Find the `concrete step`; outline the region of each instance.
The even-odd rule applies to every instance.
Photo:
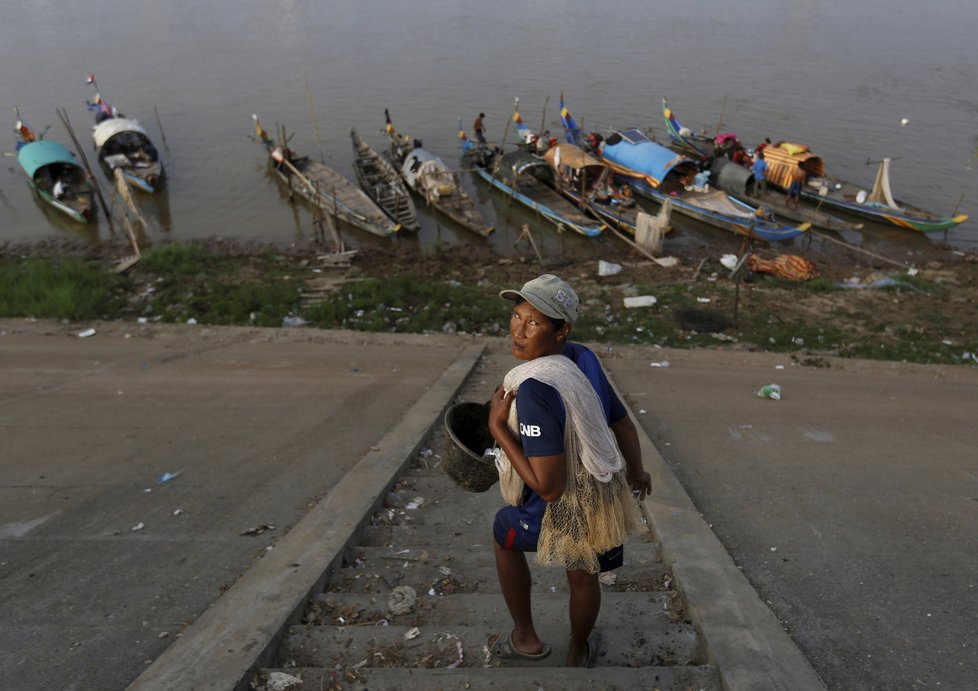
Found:
[[[660,691],[688,691],[693,688],[708,691],[722,688],[716,670],[709,666],[687,666],[626,668],[622,667],[603,667],[592,669],[573,669],[541,665],[556,665],[558,660],[537,662],[535,667],[475,669],[416,669],[363,667],[357,670],[306,668],[302,667],[264,670],[257,674],[252,686],[259,691],[265,691],[268,674],[276,671],[302,678],[302,689],[329,689],[411,691],[431,689],[481,691],[497,690],[510,691],[632,691],[639,689],[656,689]]]
[[[352,667],[359,664],[367,667],[444,668],[453,665],[463,667],[483,667],[503,663],[490,655],[487,642],[491,634],[508,631],[508,617],[501,613],[495,625],[421,625],[418,632],[412,632],[413,627],[405,625],[373,626],[295,626],[286,634],[277,656],[278,665],[308,667]],[[704,662],[693,626],[676,624],[665,630],[656,630],[656,624],[629,618],[625,624],[620,621],[601,629],[602,640],[595,666],[632,667],[691,665]],[[567,627],[565,615],[559,619],[541,616],[540,636],[554,647],[547,664],[556,667],[563,665],[567,652]],[[541,661],[507,660],[504,666],[538,666]]]
[[[404,550],[394,550],[384,547],[360,547],[353,550],[358,556],[354,565],[331,571],[328,588],[329,592],[374,593],[388,593],[393,588],[400,585],[412,586],[418,593],[426,593],[432,588],[439,592],[498,592],[499,588],[493,553],[488,546],[470,547],[464,553],[443,551],[438,547],[430,545],[423,548],[413,548],[397,559],[386,556]],[[668,570],[643,558],[641,550],[626,547],[625,565],[606,577],[614,581],[605,586],[611,590],[650,591],[666,589],[670,580]],[[540,592],[567,593],[567,584],[565,570],[538,566],[530,562],[535,588]]]
[[[333,626],[359,626],[380,625],[384,622],[407,626],[453,625],[461,622],[490,629],[507,620],[508,616],[503,599],[497,594],[458,594],[435,597],[419,594],[415,608],[409,613],[392,616],[388,609],[388,594],[325,593],[316,597],[309,607],[303,620],[305,624]],[[615,622],[623,620],[641,622],[643,626],[654,626],[657,632],[667,631],[676,623],[687,624],[681,602],[675,591],[663,592],[607,592],[603,593],[600,621]],[[534,613],[537,618],[566,620],[566,598],[549,596],[538,592],[534,600]]]

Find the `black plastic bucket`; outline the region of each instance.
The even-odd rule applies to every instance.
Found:
[[[449,442],[441,467],[447,476],[461,488],[471,492],[483,492],[491,488],[499,479],[492,457],[483,457],[485,450],[494,446],[494,441],[488,427],[489,405],[485,404],[463,402],[451,406],[445,413],[445,427]]]

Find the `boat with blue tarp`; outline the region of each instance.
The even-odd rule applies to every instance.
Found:
[[[94,218],[93,191],[91,180],[74,155],[63,145],[56,141],[43,139],[43,134],[37,135],[19,119],[14,127],[18,138],[17,147],[17,159],[35,193],[47,204],[81,223],[87,223]]]
[[[619,180],[626,182],[640,194],[661,204],[670,199],[674,211],[694,219],[756,239],[767,241],[781,241],[790,240],[807,232],[812,224],[788,225],[773,220],[770,215],[719,190],[709,189],[705,176],[698,177],[699,170],[696,162],[654,142],[642,130],[631,128],[613,131],[606,139],[595,133],[585,135],[564,104],[562,94],[561,99],[561,119],[568,141],[584,148],[608,166]]]

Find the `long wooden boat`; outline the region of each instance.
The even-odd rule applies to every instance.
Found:
[[[413,232],[419,230],[420,226],[413,200],[400,175],[387,159],[382,156],[361,139],[354,128],[351,132],[354,154],[354,169],[360,186],[388,216],[404,230]]]
[[[576,144],[593,154],[613,171],[619,180],[626,182],[638,193],[661,204],[670,199],[674,211],[714,226],[756,239],[767,241],[786,241],[802,235],[812,226],[808,223],[789,225],[770,220],[762,211],[719,190],[707,190],[692,186],[698,169],[695,162],[652,141],[639,129],[631,128],[615,131],[595,148],[593,139],[585,135],[566,107],[561,96],[561,119],[568,141]]]
[[[18,119],[15,129],[17,136],[17,159],[27,177],[30,186],[40,199],[55,209],[82,223],[88,223],[94,218],[95,212],[93,201],[94,192],[92,182],[73,154],[61,144],[55,141],[43,139],[43,134],[39,136]]]
[[[389,113],[385,108],[386,131],[390,139],[390,146],[386,152],[388,158],[404,179],[407,187],[425,199],[427,204],[463,227],[485,238],[493,232],[494,228],[486,223],[476,204],[463,189],[458,174],[452,172],[442,160],[422,147],[421,141],[398,133],[393,126]]]
[[[764,152],[768,167],[768,183],[787,190],[794,171],[799,168],[806,174],[801,197],[815,205],[881,223],[925,233],[945,231],[967,220],[967,215],[963,214],[945,217],[894,199],[889,186],[889,158],[881,161],[874,184],[870,191],[843,179],[826,174],[824,161],[805,145],[781,141],[765,148]],[[663,98],[663,115],[670,138],[687,152],[704,154],[704,142],[682,126]],[[841,228],[826,225],[835,231]],[[816,225],[823,225],[817,221],[811,221]]]
[[[595,218],[607,225],[633,235],[636,231],[638,213],[644,211],[636,203],[627,184],[616,188],[609,184],[613,174],[608,167],[576,145],[571,143],[545,142],[525,125],[517,110],[513,117],[518,136],[524,147],[537,153],[551,169],[551,175],[547,179],[552,188],[579,208],[584,209]],[[666,232],[673,230],[670,225]]]
[[[605,224],[632,235],[636,232],[638,212],[644,211],[628,196],[603,193],[602,187],[612,174],[608,167],[576,145],[562,142],[544,152],[543,158],[554,172],[553,178],[556,190],[573,203],[586,210],[594,217]],[[630,192],[631,188],[626,185],[622,188]]]
[[[114,170],[121,170],[127,183],[134,188],[153,194],[161,187],[165,174],[164,167],[158,151],[146,131],[137,120],[128,118],[107,103],[97,92],[93,101],[87,102],[89,109],[95,112],[95,122],[92,133],[99,163],[108,178],[114,180]],[[87,80],[97,87],[93,74]]]
[[[873,221],[923,233],[946,231],[966,221],[968,217],[965,213],[945,217],[894,199],[890,189],[889,174],[890,158],[881,160],[874,183],[869,191],[851,182],[826,173],[823,159],[811,152],[807,146],[785,142],[780,142],[764,150],[769,169],[769,182],[780,187],[787,187],[793,169],[800,168],[805,172],[806,180],[801,193],[803,199],[830,209]]]
[[[269,156],[269,161],[279,178],[287,184],[290,189],[327,213],[352,226],[381,237],[393,235],[398,229],[398,225],[389,218],[376,203],[350,181],[333,169],[306,156],[300,156],[286,146],[277,146],[261,125],[257,115],[253,115],[257,136],[265,146]]]
[[[745,166],[737,164],[724,155],[714,155],[717,149],[715,140],[703,135],[697,134],[682,125],[663,97],[662,102],[663,116],[674,150],[688,154],[699,160],[701,169],[710,170],[709,184],[748,204],[768,209],[781,219],[801,223],[808,222],[813,226],[838,232],[858,230],[863,227],[863,223],[853,223],[824,212],[818,206],[806,205],[797,209],[788,206],[785,193],[774,189],[768,189],[763,192],[757,191],[752,170]]]
[[[518,150],[499,155],[485,155],[478,143],[469,140],[460,125],[459,136],[462,148],[467,158],[474,166],[475,172],[492,187],[501,191],[510,199],[517,201],[556,225],[588,237],[598,237],[606,226],[596,222],[555,190],[554,172],[545,160],[525,150]]]

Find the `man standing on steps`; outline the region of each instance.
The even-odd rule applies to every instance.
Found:
[[[549,273],[526,283],[521,290],[503,290],[499,296],[516,303],[509,320],[513,355],[525,363],[510,371],[490,402],[489,428],[498,445],[497,456],[502,494],[510,505],[497,512],[493,529],[497,571],[502,592],[514,624],[512,631],[490,637],[489,648],[498,659],[540,660],[548,656],[552,647],[538,638],[531,613],[531,577],[524,552],[537,552],[536,563],[565,568],[570,592],[570,642],[565,665],[573,667],[594,665],[601,641],[594,627],[602,602],[598,574],[623,565],[623,538],[636,521],[629,486],[641,500],[651,491],[651,476],[643,469],[638,434],[625,408],[612,389],[595,355],[584,346],[566,341],[577,316],[579,298],[567,283]]]

